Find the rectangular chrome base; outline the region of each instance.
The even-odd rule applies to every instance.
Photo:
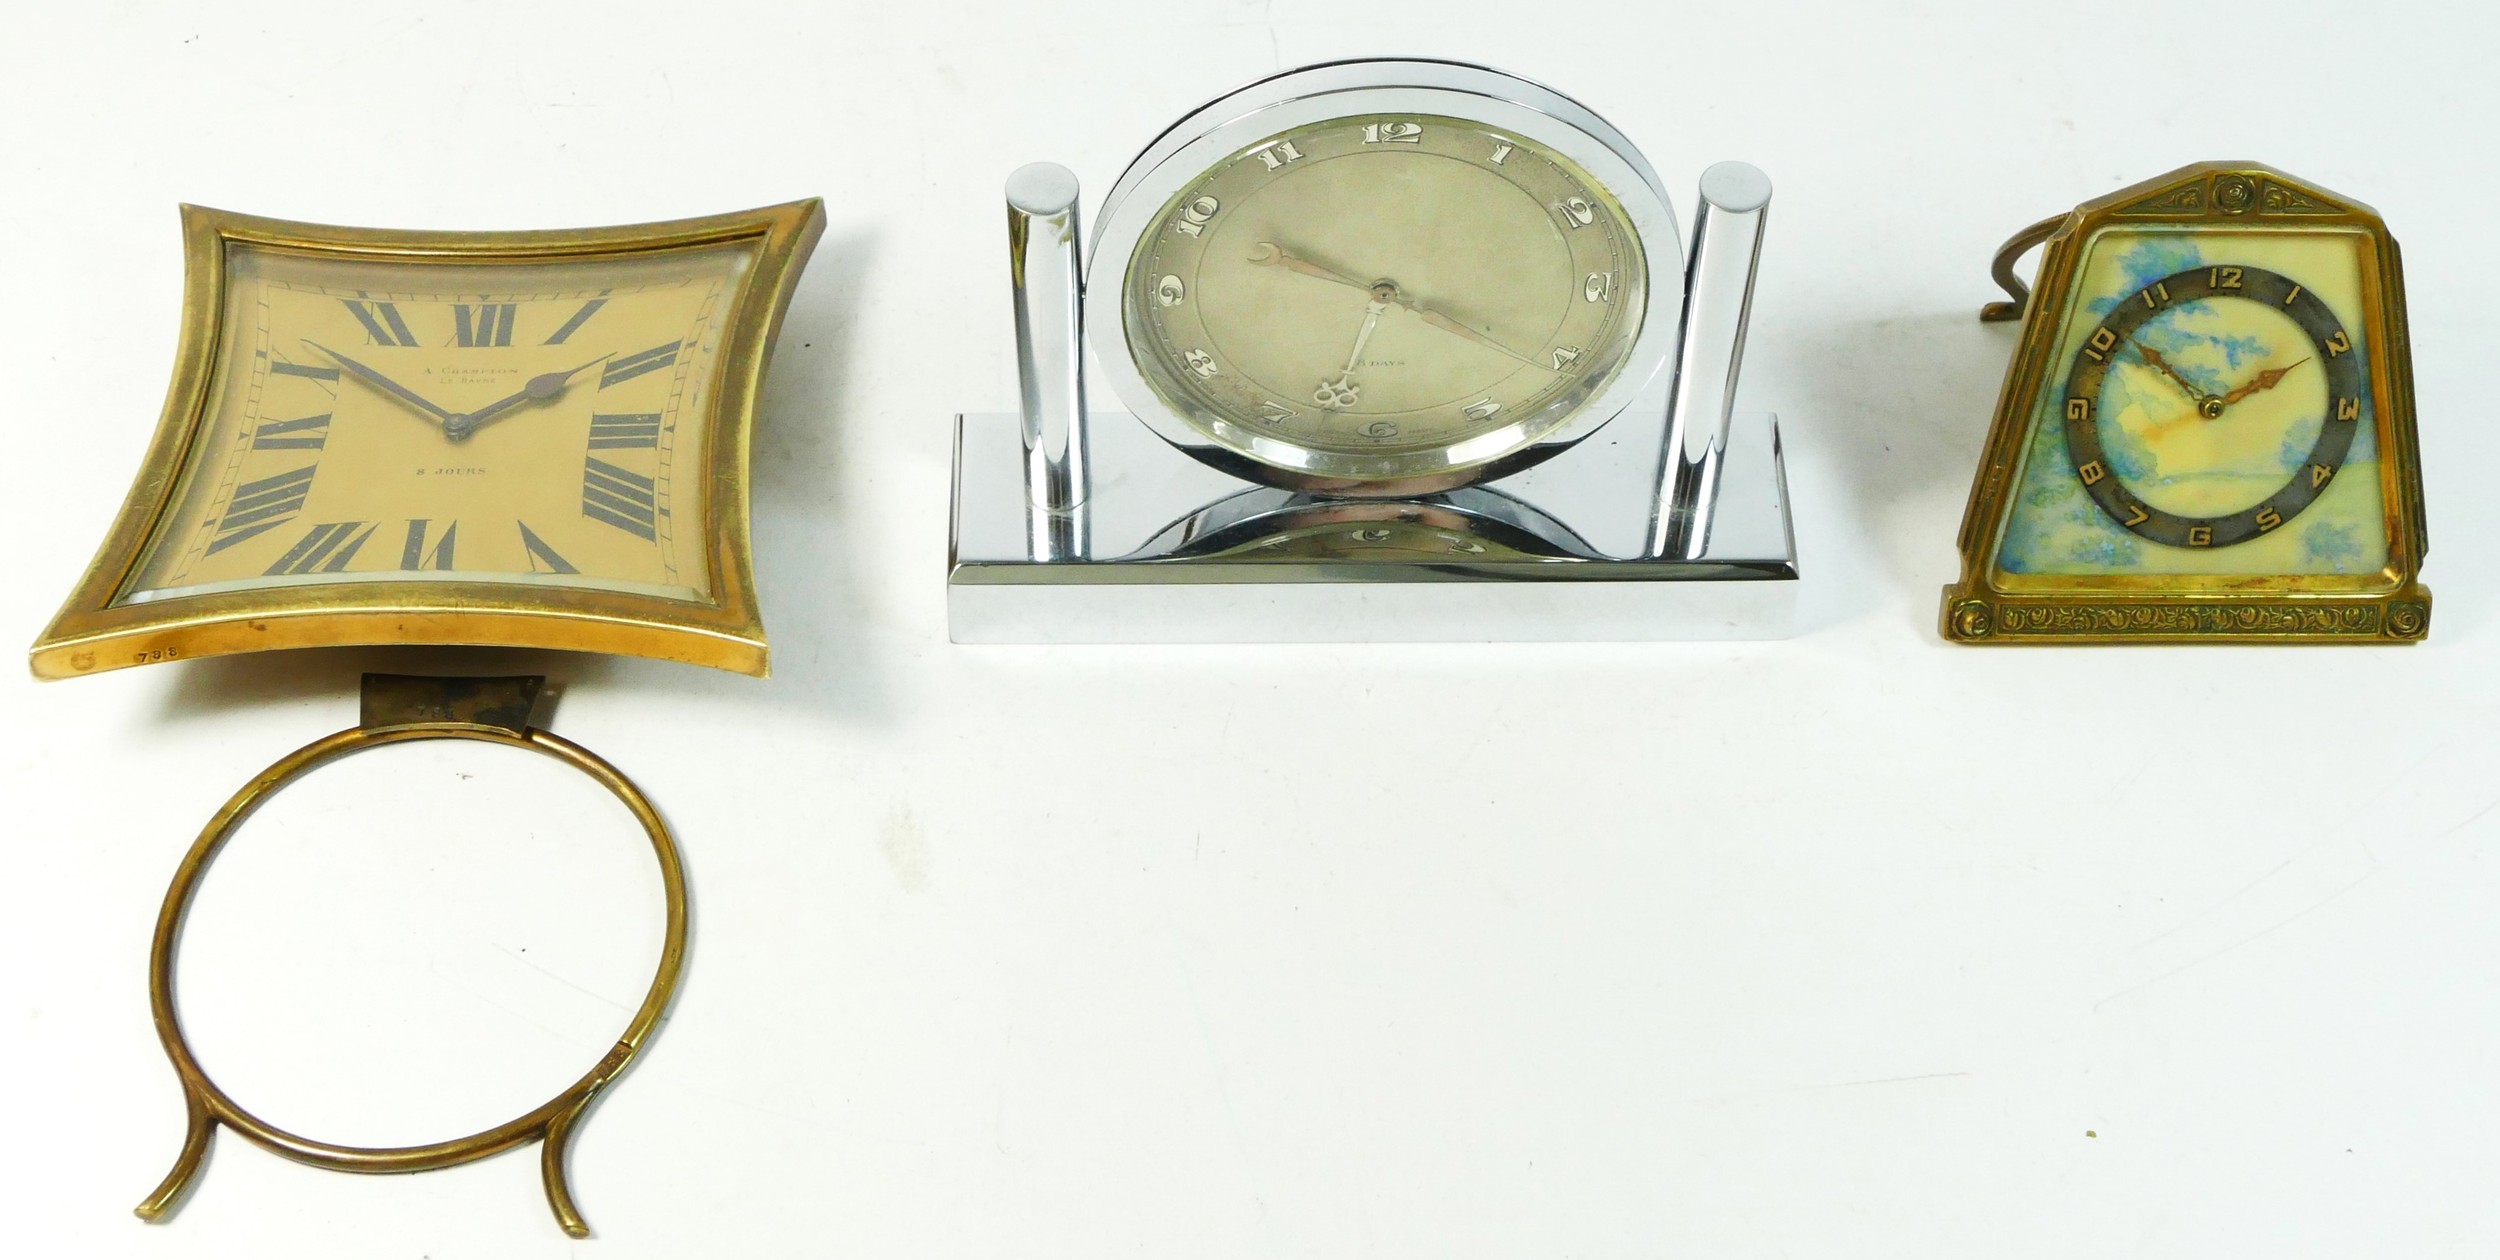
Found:
[[[1182,453],[1126,414],[1096,413],[1089,422],[1093,492],[1077,511],[1056,517],[1027,509],[1019,418],[1011,413],[958,416],[949,587],[950,638],[957,643],[1067,643],[1738,640],[1780,638],[1792,633],[1798,573],[1775,415],[1734,416],[1705,545],[1698,560],[1650,558],[1659,445],[1656,427],[1615,422],[1564,454],[1501,481],[1406,501],[1330,500],[1243,482]]]

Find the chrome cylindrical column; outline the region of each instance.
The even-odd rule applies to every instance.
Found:
[[[1725,449],[1771,184],[1764,172],[1744,162],[1723,162],[1710,167],[1702,176],[1686,279],[1682,328],[1652,529],[1651,554],[1671,558],[1698,559],[1706,549],[1721,455]]]
[[[1079,183],[1065,166],[1043,162],[1020,167],[1009,176],[1005,187],[1032,559],[1049,560],[1082,557],[1088,551],[1083,506],[1089,489],[1085,403],[1082,378],[1082,277],[1078,223]]]

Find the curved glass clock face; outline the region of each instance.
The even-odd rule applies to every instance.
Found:
[[[1619,370],[1641,326],[1648,284],[1639,238],[1612,194],[1561,154],[1457,118],[1419,115],[1344,117],[1281,133],[1226,159],[1171,198],[1125,273],[1128,346],[1143,375],[1167,404],[1217,441],[1245,451],[1258,439],[1333,455],[1380,457],[1385,476],[1482,462],[1534,441],[1560,426]]]
[[[2008,574],[2078,575],[2185,574],[2377,575],[2387,563],[2388,543],[2375,425],[2373,366],[2362,317],[2364,235],[2342,231],[2112,230],[2095,237],[2079,267],[2074,304],[2059,331],[2055,374],[2045,388],[1998,564]]]
[[[709,589],[706,520],[710,408],[722,332],[753,257],[753,247],[718,247],[597,260],[500,264],[376,262],[229,244],[223,321],[208,403],[169,511],[119,602],[283,585],[443,578],[602,589],[693,600]]]

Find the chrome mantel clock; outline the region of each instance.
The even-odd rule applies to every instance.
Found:
[[[949,581],[951,632],[957,642],[1040,642],[1756,638],[1786,634],[1797,577],[1775,418],[1730,415],[1770,182],[1752,166],[1725,162],[1704,174],[1689,259],[1660,180],[1625,136],[1575,100],[1508,74],[1455,62],[1389,58],[1314,65],[1256,82],[1183,117],[1135,159],[1101,204],[1089,283],[1080,267],[1077,178],[1047,162],[1018,169],[1006,184],[1021,413],[959,416]],[[1088,413],[1081,357],[1088,324],[1098,362],[1134,418]]]

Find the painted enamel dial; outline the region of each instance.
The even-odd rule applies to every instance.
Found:
[[[2368,384],[2352,335],[2320,296],[2286,275],[2263,268],[2218,262],[2163,275],[2114,305],[2077,350],[2066,386],[2065,437],[2075,474],[2108,517],[2142,538],[2171,547],[2227,547],[2251,541],[2284,526],[2314,503],[2343,466],[2356,438]],[[2151,458],[2118,459],[2102,442],[2104,393],[2131,400],[2142,394],[2149,375],[2166,413],[2118,432]],[[2208,364],[2179,349],[2190,329],[2221,345],[2223,363]],[[2137,379],[2124,391],[2108,389],[2112,371],[2132,371]]]
[[[1425,114],[1347,116],[1289,129],[1229,155],[1170,197],[1125,271],[1125,338],[1143,377],[1165,403],[1208,437],[1260,461],[1263,445],[1360,461],[1356,481],[1485,464],[1549,435],[1613,380],[1641,327],[1649,288],[1639,236],[1613,194],[1568,158],[1527,139],[1459,118]]]
[[[434,264],[367,262],[230,243],[224,321],[205,417],[182,465],[172,506],[119,599],[124,603],[279,585],[443,579],[583,587],[693,600],[708,592],[706,427],[724,324],[754,257],[751,247],[713,247],[561,263]]]
[[[2359,579],[2380,573],[2389,556],[2375,409],[2379,389],[2365,327],[2364,236],[2345,231],[2179,230],[2112,228],[2090,238],[2057,339],[2054,375],[2041,395],[2020,485],[2012,499],[1996,567],[2010,578],[2270,574]]]

